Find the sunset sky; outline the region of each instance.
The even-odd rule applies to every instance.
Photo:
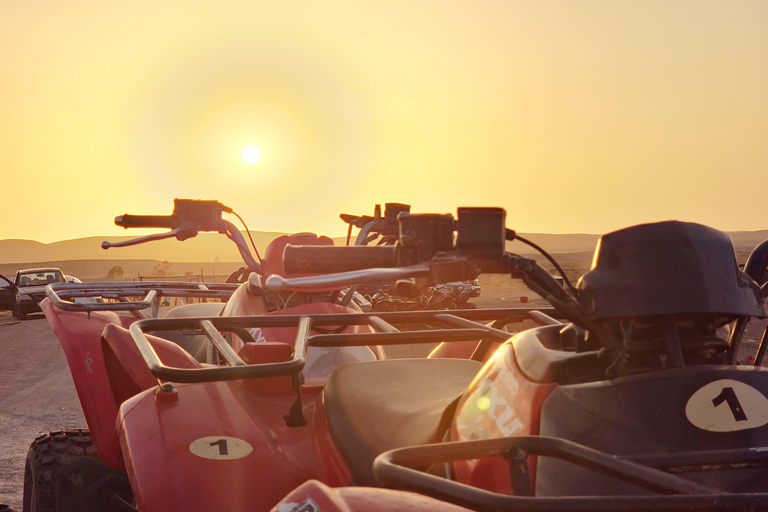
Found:
[[[250,0],[186,1],[0,0],[0,158],[3,184],[0,206],[0,239],[19,238],[48,242],[88,236],[133,234],[113,225],[114,216],[124,213],[170,214],[173,197],[217,199],[234,208],[254,231],[315,231],[336,236],[346,232],[338,213],[372,213],[374,203],[406,202],[417,212],[454,213],[457,206],[501,206],[507,209],[507,226],[522,232],[600,233],[643,222],[674,219],[704,223],[723,230],[768,229],[768,2],[763,0],[561,1],[418,0],[269,2]],[[261,150],[259,162],[246,164],[240,153],[249,144]]]

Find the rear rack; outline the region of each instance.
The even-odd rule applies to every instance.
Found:
[[[768,503],[768,493],[730,493],[704,486],[658,469],[669,470],[680,466],[718,464],[726,460],[731,463],[768,463],[768,451],[761,449],[709,451],[663,455],[652,461],[615,456],[566,440],[541,436],[514,436],[503,438],[416,446],[388,451],[378,456],[374,463],[374,474],[383,482],[391,487],[427,495],[478,511],[572,512],[663,511],[687,511],[691,510],[715,512],[765,510]],[[656,493],[657,495],[580,496],[533,497],[531,492],[526,463],[529,455],[534,455],[557,458],[600,472]],[[493,457],[505,458],[510,466],[514,496],[503,495],[439,477],[417,469],[435,464]]]
[[[237,288],[238,284],[208,283],[148,282],[115,282],[113,283],[54,283],[45,287],[46,295],[57,308],[67,311],[130,311],[142,318],[158,318],[160,305],[165,297],[171,297],[227,300]],[[114,302],[73,302],[77,298],[96,298],[109,299]],[[149,316],[143,310],[150,309]]]
[[[182,383],[192,383],[260,378],[298,374],[305,364],[307,347],[344,347],[378,345],[384,346],[478,340],[482,343],[507,340],[512,334],[500,328],[508,324],[530,320],[540,324],[550,324],[558,321],[547,315],[556,313],[552,310],[535,310],[531,308],[505,308],[464,310],[396,312],[300,315],[268,315],[237,317],[150,319],[140,320],[131,325],[130,333],[150,371],[159,380]],[[177,330],[194,331],[206,335],[228,366],[198,368],[177,368],[163,365],[144,334],[152,332]],[[297,328],[293,354],[289,362],[246,364],[235,352],[221,333],[228,332],[239,336],[243,342],[255,342],[249,328]],[[369,325],[376,333],[335,333],[321,332],[323,328],[336,327],[338,331],[352,325]],[[484,325],[483,321],[493,321],[492,326]],[[416,329],[403,331],[403,327]]]

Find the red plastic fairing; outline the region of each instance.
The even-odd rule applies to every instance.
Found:
[[[127,327],[137,319],[107,311],[91,312],[89,318],[87,313],[63,311],[55,307],[47,298],[41,302],[41,307],[49,323],[60,342],[67,359],[74,383],[98,457],[105,464],[117,470],[124,471],[124,466],[120,458],[120,447],[115,425],[118,410],[111,391],[102,354],[101,343],[101,335],[105,326],[113,323]]]
[[[414,512],[468,512],[465,508],[414,493],[385,489],[358,487],[345,487],[334,489],[316,481],[308,481],[293,491],[271,510],[275,512],[370,512],[374,511],[389,512],[409,511]]]
[[[332,482],[341,481],[339,476],[325,473],[331,467],[317,458],[322,451],[312,430],[320,419],[315,417],[315,404],[320,390],[316,388],[305,389],[303,395],[304,413],[307,419],[307,426],[288,428],[284,419],[295,399],[295,395],[261,397],[246,390],[240,381],[177,385],[171,392],[147,390],[123,403],[120,412],[120,440],[138,509],[144,511],[202,511],[219,510],[238,511],[268,510],[296,486],[310,479]]]
[[[105,327],[102,335],[103,341],[102,345],[104,360],[115,403],[120,404],[135,394],[158,385],[158,380],[151,373],[128,330],[114,324],[110,324]],[[175,343],[152,335],[146,335],[147,339],[160,360],[166,365],[179,368],[198,368],[202,365]]]
[[[266,304],[262,296],[251,295],[248,291],[248,284],[247,282],[240,285],[235,291],[227,302],[222,311],[220,316],[245,316],[267,314],[267,309]]]
[[[516,435],[537,435],[539,431],[539,420],[542,403],[557,385],[552,383],[541,384],[528,380],[517,365],[512,344],[507,341],[492,357],[474,379],[458,404],[451,430],[450,441],[459,441],[494,438]],[[512,494],[507,462],[500,458],[458,462],[453,464],[454,474],[457,481],[497,492]],[[535,462],[533,456],[529,462],[530,477],[535,481]]]

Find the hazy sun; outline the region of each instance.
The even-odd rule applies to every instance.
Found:
[[[260,158],[261,154],[260,150],[256,147],[252,145],[248,145],[243,148],[241,154],[242,158],[246,163],[251,164],[256,163]]]

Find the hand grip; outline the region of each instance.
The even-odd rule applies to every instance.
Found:
[[[180,223],[178,218],[173,215],[159,215],[155,216],[151,215],[138,215],[124,214],[115,218],[115,224],[127,228],[163,228],[174,229],[179,226]]]
[[[321,274],[345,272],[373,268],[388,268],[397,266],[397,255],[395,246],[348,246],[340,247],[318,246],[299,246],[287,245],[284,250],[283,261],[287,275],[304,274]]]

